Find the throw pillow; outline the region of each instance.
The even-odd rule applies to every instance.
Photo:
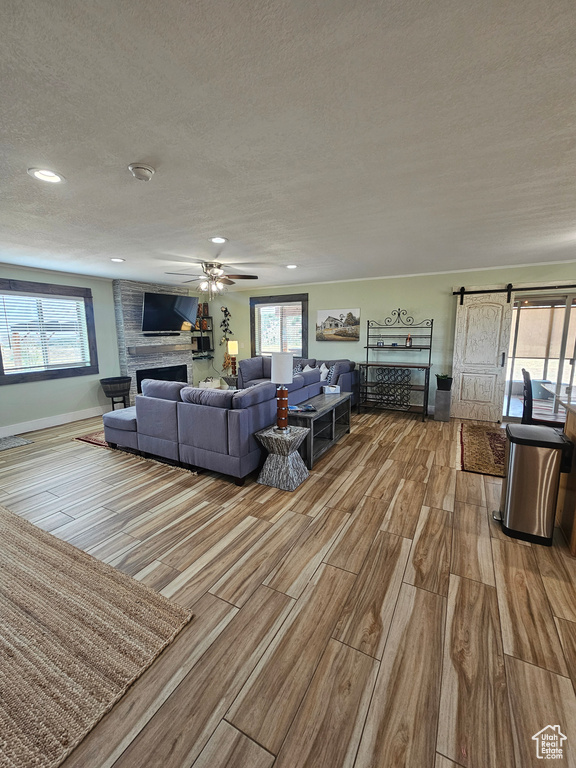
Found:
[[[302,372],[302,366],[301,364],[297,364],[293,369],[293,374],[296,374]]]
[[[332,365],[329,369],[325,380],[327,384],[331,384],[335,369],[336,365]]]
[[[323,362],[320,368],[320,381],[326,381],[327,377],[329,373],[329,369]]]
[[[303,369],[303,372],[307,372],[310,371],[315,370],[315,367],[307,364]]]

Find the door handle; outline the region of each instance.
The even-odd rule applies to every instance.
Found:
[[[505,357],[506,353],[504,352],[502,352],[501,355],[501,367],[504,367],[505,365]]]

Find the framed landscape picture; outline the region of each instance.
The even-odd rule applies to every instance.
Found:
[[[360,335],[360,308],[353,309],[340,309],[318,310],[317,314],[316,333],[316,341],[359,341]]]

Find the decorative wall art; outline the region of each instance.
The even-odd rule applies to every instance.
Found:
[[[316,333],[316,341],[359,341],[360,335],[360,308],[353,309],[342,309],[318,310],[317,314]]]

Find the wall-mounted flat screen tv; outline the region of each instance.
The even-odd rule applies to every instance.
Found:
[[[151,293],[145,292],[143,300],[142,331],[169,331],[173,332],[191,330],[196,321],[198,302],[198,298],[188,296]]]

